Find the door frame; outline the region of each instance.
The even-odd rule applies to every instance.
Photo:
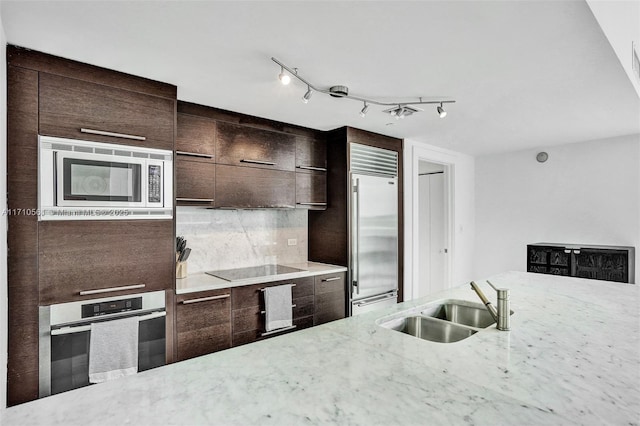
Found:
[[[420,252],[419,235],[419,162],[424,161],[443,165],[445,174],[444,185],[445,197],[445,246],[448,252],[445,258],[444,272],[446,289],[451,288],[452,282],[452,273],[455,262],[455,240],[454,236],[455,222],[455,175],[456,171],[455,158],[452,154],[441,150],[435,147],[413,145],[411,150],[405,150],[405,164],[409,166],[405,178],[405,188],[411,188],[411,196],[405,198],[405,222],[411,224],[411,232],[405,232],[405,249],[408,255],[405,256],[405,278],[404,295],[404,301],[415,299],[414,283],[418,283],[420,270],[418,261]]]

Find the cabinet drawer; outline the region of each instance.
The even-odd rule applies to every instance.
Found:
[[[222,122],[217,122],[216,151],[216,163],[223,164],[291,171],[295,171],[295,159],[296,145],[295,136],[291,135]]]
[[[346,296],[345,280],[346,274],[343,272],[340,273],[328,274],[315,277],[314,326],[338,319],[345,318],[346,304],[345,306]]]
[[[177,304],[176,309],[177,357],[179,361],[226,349],[231,346],[231,296],[230,289],[192,293],[185,295],[177,295],[176,300]]]
[[[38,276],[40,305],[44,305],[89,299],[99,297],[107,297],[174,288],[175,241],[172,220],[137,221],[50,221],[40,222],[38,228],[39,239],[38,250],[39,272]],[[103,289],[117,289],[113,291],[95,294],[79,295],[83,292]],[[120,289],[132,285],[145,287]]]
[[[326,171],[327,164],[326,157],[326,140],[314,139],[302,137],[298,137],[296,140],[296,172],[310,173],[314,171]]]
[[[216,169],[216,184],[215,188],[216,200],[215,207],[248,208],[265,208],[269,207],[286,208],[295,208],[295,173],[276,170],[270,170],[248,167],[240,167],[217,164]]]
[[[216,166],[212,161],[207,159],[180,155],[176,155],[176,198],[178,205],[194,205],[213,206],[215,195],[215,182]]]
[[[179,113],[177,115],[177,126],[176,151],[188,153],[214,158],[215,154],[215,146],[216,124],[215,120]]]
[[[326,174],[322,172],[304,173],[296,172],[296,208],[304,208],[316,210],[325,210],[327,207],[327,197]]]
[[[312,276],[293,280],[287,280],[232,288],[232,314],[233,346],[239,345],[262,339],[262,334],[265,329],[264,301],[261,289],[272,286],[295,283],[297,285],[292,288],[292,304],[297,305],[293,309],[293,322],[297,329],[301,327],[296,324],[306,325],[304,318],[311,318],[312,323],[314,308],[314,281]],[[277,333],[273,336],[281,334]]]
[[[40,72],[39,89],[39,134],[112,143],[174,150],[174,119],[175,101],[144,94]],[[81,129],[141,137],[146,140],[140,140],[127,137],[116,137],[82,132]]]

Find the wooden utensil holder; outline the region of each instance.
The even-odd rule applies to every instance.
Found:
[[[176,278],[179,279],[186,278],[187,276],[187,262],[185,261],[183,262],[177,262],[176,267]]]

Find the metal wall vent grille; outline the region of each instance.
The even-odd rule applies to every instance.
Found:
[[[365,173],[396,177],[398,174],[398,157],[397,152],[370,146],[352,143],[350,145],[350,168],[352,173]]]

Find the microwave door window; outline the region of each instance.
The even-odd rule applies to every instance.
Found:
[[[65,201],[88,201],[111,202],[141,202],[141,164],[99,161],[69,158],[65,158],[63,167],[64,179],[64,192],[63,196]]]

